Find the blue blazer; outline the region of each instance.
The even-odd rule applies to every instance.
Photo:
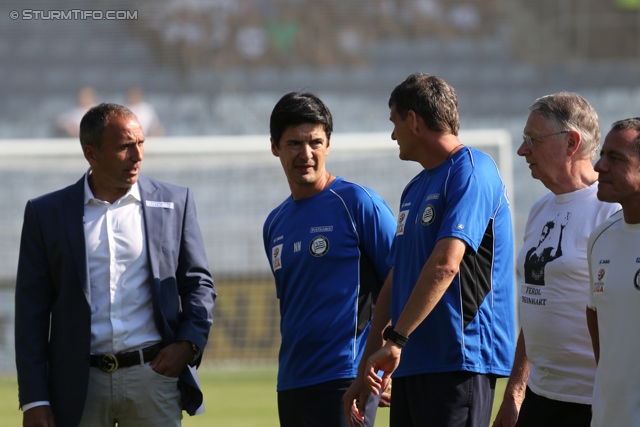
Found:
[[[91,319],[90,315],[91,295],[83,222],[84,208],[84,177],[73,185],[27,202],[21,238],[15,297],[15,344],[20,406],[37,401],[49,401],[58,427],[77,427],[82,415],[88,386]],[[181,339],[189,340],[204,350],[212,320],[212,310],[216,294],[212,276],[209,270],[192,194],[189,189],[160,182],[140,176],[139,183],[149,259],[155,323],[166,345]],[[182,396],[182,407],[191,415],[201,412],[202,398],[196,372],[200,359],[181,373],[178,383]]]

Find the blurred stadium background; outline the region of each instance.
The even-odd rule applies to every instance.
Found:
[[[463,142],[480,145],[487,134],[496,142],[486,149],[496,158],[511,187],[517,248],[530,205],[545,189],[530,178],[528,169],[515,153],[530,105],[537,97],[561,90],[578,91],[597,108],[603,134],[614,120],[640,115],[640,0],[190,0],[30,1],[4,0],[0,5],[0,184],[0,370],[13,370],[13,295],[22,213],[26,200],[76,181],[87,168],[76,139],[65,133],[61,122],[72,115],[81,89],[94,102],[128,103],[127,93],[133,86],[143,91],[145,101],[154,107],[161,125],[151,129],[143,173],[153,177],[192,187],[219,296],[207,357],[208,362],[273,363],[279,343],[278,309],[261,239],[262,222],[272,207],[289,194],[285,178],[268,149],[268,117],[273,106],[283,93],[299,89],[313,91],[325,100],[334,115],[335,142],[329,165],[331,171],[371,186],[385,197],[396,213],[400,190],[417,169],[398,160],[395,144],[390,140],[387,101],[391,89],[413,71],[440,75],[458,90]]]

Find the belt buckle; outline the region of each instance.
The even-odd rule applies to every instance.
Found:
[[[99,367],[102,371],[107,373],[111,373],[118,369],[118,361],[115,355],[111,354],[105,354],[100,358],[98,363]]]

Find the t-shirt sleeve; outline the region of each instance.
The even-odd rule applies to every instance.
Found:
[[[396,220],[391,210],[385,201],[375,193],[372,192],[370,201],[364,205],[363,226],[361,233],[361,240],[364,250],[374,265],[379,278],[383,281],[388,274],[391,267],[389,255],[395,233],[396,225]]]
[[[446,203],[443,220],[438,236],[438,240],[447,237],[456,237],[466,242],[469,247],[476,251],[480,245],[490,219],[494,217],[496,211],[499,206],[501,194],[496,194],[497,191],[504,191],[504,187],[496,171],[488,169],[493,165],[486,165],[481,168],[479,163],[475,166],[465,165],[453,171],[446,185]]]

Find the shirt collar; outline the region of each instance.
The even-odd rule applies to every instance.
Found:
[[[88,204],[92,200],[99,200],[93,194],[88,183],[88,178],[92,171],[90,167],[85,174],[84,179],[84,205]],[[128,189],[126,194],[122,196],[119,200],[122,200],[128,197],[132,197],[137,201],[141,202],[141,198],[140,193],[138,182],[137,182]],[[118,202],[116,201],[114,204]]]

